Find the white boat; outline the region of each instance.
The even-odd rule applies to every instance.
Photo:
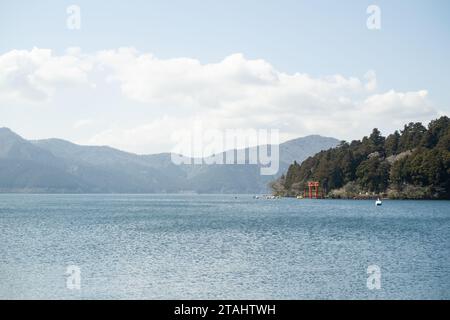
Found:
[[[376,206],[381,206],[382,205],[382,201],[378,198],[375,203]]]

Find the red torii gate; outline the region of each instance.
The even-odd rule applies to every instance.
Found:
[[[319,189],[320,183],[317,181],[309,181],[307,184],[309,190],[308,193],[310,199],[314,199],[312,198],[318,199],[319,197]],[[305,191],[305,198],[306,196],[306,189]]]

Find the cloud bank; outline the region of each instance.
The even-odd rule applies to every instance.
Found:
[[[35,49],[29,50],[13,50],[0,56],[0,98],[40,103],[50,100],[59,89],[76,86],[91,89],[97,85],[94,81],[104,81],[114,90],[118,89],[130,102],[131,109],[134,103],[142,104],[160,115],[130,127],[116,126],[104,129],[92,136],[89,143],[106,144],[141,153],[170,150],[170,142],[162,143],[156,141],[167,141],[174,131],[187,129],[193,120],[202,121],[207,128],[221,129],[232,128],[275,128],[280,130],[281,137],[285,139],[311,134],[319,134],[337,137],[359,137],[370,132],[372,127],[378,127],[383,130],[390,131],[409,121],[423,121],[438,116],[439,112],[431,103],[426,90],[400,92],[393,89],[386,92],[378,92],[376,74],[372,69],[360,78],[335,75],[316,77],[303,73],[288,73],[278,70],[267,61],[260,59],[248,59],[242,54],[233,54],[216,63],[202,63],[196,59],[186,58],[160,59],[149,53],[142,53],[132,48],[123,48],[84,54],[77,48],[68,49],[65,54],[55,55],[50,49]],[[81,128],[85,123],[79,122],[75,127]]]

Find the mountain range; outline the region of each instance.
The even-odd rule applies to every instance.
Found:
[[[239,165],[225,165],[187,164],[177,165],[172,162],[170,153],[139,155],[104,146],[88,146],[78,145],[61,139],[27,140],[7,128],[0,128],[0,192],[61,193],[216,193],[264,193],[269,191],[268,184],[288,169],[289,165],[295,161],[300,163],[308,157],[338,145],[339,140],[332,138],[313,135],[288,141],[280,144],[280,164],[278,174],[271,176],[260,175],[260,165],[247,164]]]

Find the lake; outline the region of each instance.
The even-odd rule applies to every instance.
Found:
[[[376,207],[373,201],[280,199],[274,200],[258,200],[249,195],[46,195],[0,194],[0,299],[300,299],[450,299],[450,201],[384,201],[382,207]],[[370,290],[367,285],[368,266],[378,266],[380,288]],[[80,289],[67,287],[67,266],[78,267]]]

